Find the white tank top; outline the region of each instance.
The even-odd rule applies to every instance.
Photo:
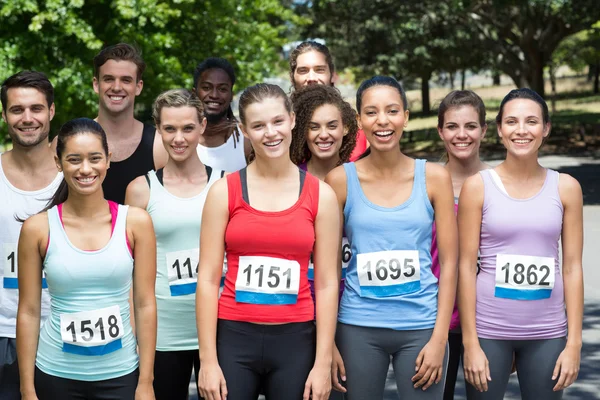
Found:
[[[197,152],[202,163],[209,166],[215,170],[221,170],[227,172],[235,172],[247,166],[245,155],[244,146],[244,136],[239,132],[239,136],[234,132],[223,145],[216,147],[206,147],[199,144],[197,147]],[[239,126],[236,126],[236,131],[241,132]]]
[[[3,170],[0,156],[0,298],[0,337],[16,338],[16,320],[19,294],[18,289],[18,280],[17,245],[22,224],[16,220],[15,216],[24,219],[41,211],[55,192],[63,178],[62,173],[58,173],[50,185],[40,190],[34,191],[26,191],[18,189],[9,182]],[[50,302],[45,279],[43,279],[42,303],[41,316],[43,322],[48,315]]]

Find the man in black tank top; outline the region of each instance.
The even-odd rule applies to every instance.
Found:
[[[135,97],[141,93],[143,86],[142,75],[146,66],[140,53],[136,48],[124,43],[103,48],[94,59],[94,70],[93,87],[99,98],[99,108],[97,121],[105,130],[111,155],[110,167],[103,183],[104,195],[106,199],[123,204],[127,186],[133,179],[146,173],[150,170],[161,168],[167,163],[168,155],[155,128],[134,118],[134,109]]]

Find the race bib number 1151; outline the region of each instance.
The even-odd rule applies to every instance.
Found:
[[[281,305],[284,304],[296,304],[299,290],[300,274],[300,266],[297,261],[270,257],[254,256],[241,256],[239,259],[239,264],[236,282],[236,301],[244,303]]]

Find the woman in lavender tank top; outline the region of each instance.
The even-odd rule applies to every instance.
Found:
[[[480,97],[471,90],[457,90],[449,93],[441,102],[438,108],[438,132],[445,146],[447,157],[446,169],[450,172],[456,201],[467,178],[482,170],[490,167],[482,162],[479,155],[480,144],[487,130],[485,105]],[[450,326],[449,341],[449,355],[444,394],[444,400],[454,400],[454,392],[462,351],[462,335],[460,331],[458,309],[455,303]],[[440,272],[435,224],[433,230],[431,251],[432,259],[432,271],[439,280]],[[455,210],[459,207],[455,202]]]
[[[582,192],[579,183],[571,176],[543,168],[538,161],[538,151],[551,129],[546,102],[531,89],[515,89],[503,99],[497,119],[498,133],[507,151],[506,159],[496,168],[485,170],[467,179],[461,191],[458,214],[460,241],[459,305],[464,349],[464,366],[468,399],[503,399],[509,381],[513,351],[523,400],[562,398],[563,390],[575,381],[579,370],[582,341],[583,295],[582,250],[583,245]],[[479,249],[482,268],[477,275],[477,257]],[[559,260],[559,239],[562,243],[562,264]]]

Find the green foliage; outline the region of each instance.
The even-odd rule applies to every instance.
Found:
[[[237,76],[237,88],[242,88],[273,74],[282,67],[280,52],[290,26],[305,24],[306,20],[295,15],[290,5],[275,0],[0,0],[0,81],[24,68],[46,72],[55,87],[57,113],[53,124],[54,130],[69,119],[80,116],[94,117],[97,112],[97,98],[92,89],[93,66],[92,59],[102,47],[120,42],[134,43],[141,49],[148,68],[143,76],[144,89],[136,103],[136,116],[148,120],[153,99],[162,91],[177,87],[192,87],[192,72],[199,61],[210,56],[225,57],[235,65]],[[5,137],[5,126],[1,126],[0,141]]]

